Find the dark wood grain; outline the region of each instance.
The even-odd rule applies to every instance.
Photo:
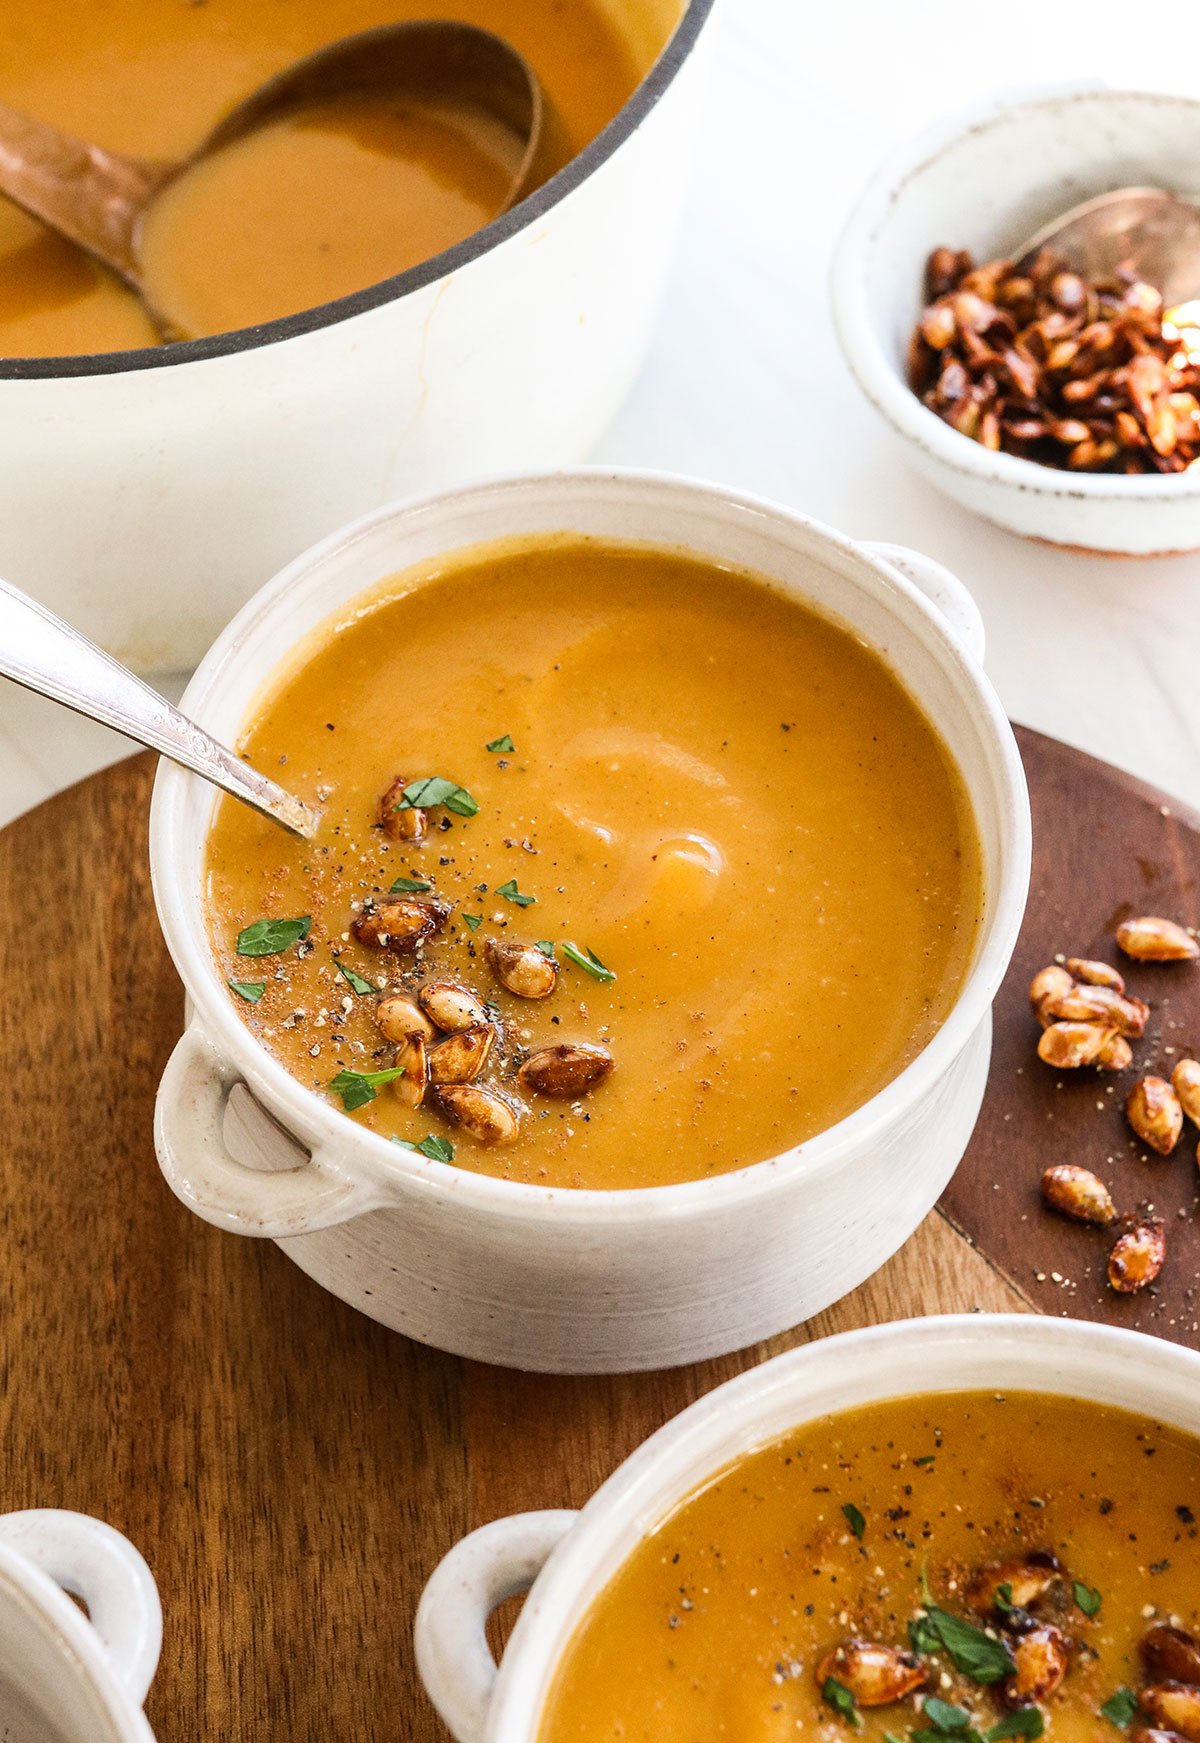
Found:
[[[1188,925],[1200,926],[1200,815],[1157,790],[1051,738],[1017,728],[1033,810],[1034,858],[1030,900],[1017,952],[995,1006],[995,1041],[987,1098],[970,1150],[942,1201],[942,1210],[1043,1311],[1128,1326],[1200,1348],[1200,1186],[1196,1130],[1189,1125],[1171,1158],[1160,1158],[1135,1141],[1123,1117],[1125,1095],[1138,1076],[1150,1071],[1168,1078],[1177,1057],[1200,1054],[1200,964],[1135,964],[1122,957],[1112,938],[1117,921],[1134,913],[1162,914]],[[1035,1057],[1039,1030],[1026,998],[1029,981],[1056,953],[1104,959],[1120,967],[1130,988],[1153,1007],[1145,1038],[1134,1044],[1134,1065],[1124,1073],[1055,1072]],[[1104,1179],[1123,1213],[1151,1209],[1165,1219],[1169,1255],[1158,1285],[1141,1295],[1121,1298],[1108,1289],[1104,1272],[1112,1236],[1072,1224],[1041,1207],[1038,1181],[1045,1166],[1065,1162],[1084,1165]]]
[[[802,1330],[725,1360],[667,1374],[584,1380],[515,1376],[429,1352],[386,1332],[317,1289],[273,1247],[216,1232],[183,1209],[165,1189],[153,1157],[153,1089],[182,1022],[182,995],[154,922],[144,847],[150,760],[131,760],[58,798],[0,834],[0,1099],[4,1141],[0,1148],[0,1508],[60,1504],[98,1513],[131,1534],[162,1585],[166,1624],[163,1661],[147,1707],[160,1743],[192,1743],[202,1737],[269,1743],[434,1743],[445,1736],[416,1685],[409,1629],[420,1585],[442,1552],[474,1524],[515,1508],[578,1504],[647,1433],[700,1393],[765,1356],[813,1336],[913,1313],[1067,1307],[1067,1296],[1033,1282],[1035,1237],[1097,1253],[1084,1231],[1042,1228],[1030,1203],[1027,1241],[1009,1242],[1039,1149],[1067,1143],[1066,1106],[1054,1099],[1031,1127],[1023,1104],[1048,1088],[1015,1066],[1033,1041],[1015,993],[1048,948],[1098,944],[1111,905],[1127,898],[1179,912],[1199,849],[1187,826],[1147,839],[1132,825],[1128,845],[1147,859],[1146,876],[1087,844],[1128,792],[1142,809],[1142,790],[1094,764],[1027,739],[1034,782],[1061,774],[1056,797],[1034,801],[1061,831],[1085,807],[1076,846],[1041,862],[1025,943],[1000,1007],[997,1068],[977,1146],[947,1203],[987,1256],[936,1213],[868,1285]],[[1183,982],[1161,981],[1180,1012]],[[1182,1179],[1193,1163],[1160,1165]]]

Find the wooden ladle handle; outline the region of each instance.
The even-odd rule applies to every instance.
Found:
[[[137,288],[141,288],[134,239],[139,215],[152,194],[171,173],[173,167],[114,154],[0,102],[0,191],[21,208],[63,234]]]

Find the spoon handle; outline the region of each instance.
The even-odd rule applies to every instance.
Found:
[[[159,752],[306,838],[316,834],[317,814],[221,745],[123,666],[29,596],[0,579],[0,673]]]

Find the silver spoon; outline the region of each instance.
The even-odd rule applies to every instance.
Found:
[[[1076,273],[1088,280],[1109,279],[1118,267],[1128,261],[1138,278],[1160,290],[1166,309],[1200,296],[1200,203],[1187,197],[1148,187],[1126,187],[1094,197],[1075,206],[1046,224],[1017,251],[1014,258],[1021,262],[1046,247],[1065,258]]]
[[[319,821],[317,813],[229,751],[109,655],[19,589],[0,580],[0,674],[113,729],[166,756],[303,837],[314,837]]]
[[[141,240],[147,213],[164,189],[209,155],[288,114],[353,94],[434,100],[486,113],[501,122],[515,140],[515,168],[500,211],[507,211],[550,174],[552,118],[532,67],[508,41],[488,30],[452,20],[414,20],[375,28],[337,40],[285,69],[238,104],[187,159],[172,164],[113,153],[0,102],[0,193],[112,269],[138,296],[165,339],[179,336],[169,310],[156,308],[147,291],[142,271]]]

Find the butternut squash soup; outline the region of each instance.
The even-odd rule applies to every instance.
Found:
[[[238,100],[290,63],[342,35],[406,18],[453,17],[494,29],[530,58],[556,115],[551,172],[575,155],[617,114],[679,20],[679,0],[142,0],[5,0],[0,9],[0,92],[6,101],[114,150],[176,162],[189,154]],[[185,305],[195,331],[214,331],[295,310],[380,280],[460,239],[493,215],[497,167],[490,152],[440,116],[409,110],[401,114],[326,113],[311,127],[279,126],[254,148],[228,152],[195,193],[191,233],[179,237],[188,214],[173,206],[153,257],[193,298]],[[159,336],[136,299],[111,276],[0,197],[0,354],[9,356],[84,353],[155,344]],[[271,218],[270,249],[255,229]],[[345,210],[329,195],[336,185],[344,196]],[[407,227],[390,208],[401,205],[409,217]]]
[[[851,1113],[914,1059],[947,1015],[967,972],[981,907],[980,849],[963,784],[933,728],[882,660],[847,632],[754,577],[683,554],[562,535],[477,548],[397,578],[310,639],[243,733],[242,754],[322,809],[318,840],[302,844],[233,800],[220,803],[208,844],[207,893],[213,949],[241,1018],[299,1080],[381,1134],[461,1166],[531,1183],[619,1189],[700,1178],[774,1157]]]
[[[1054,1397],[981,1393],[894,1401],[816,1421],[732,1465],[682,1505],[638,1547],[593,1605],[566,1651],[546,1705],[538,1743],[776,1743],[802,1735],[835,1743],[987,1743],[1046,1735],[1061,1743],[1118,1743],[1122,1731],[1141,1743],[1179,1743],[1200,1738],[1200,1441],[1123,1411]]]

